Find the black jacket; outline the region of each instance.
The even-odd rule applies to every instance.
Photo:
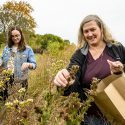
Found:
[[[79,66],[79,70],[76,75],[76,79],[73,85],[71,85],[66,91],[65,89],[64,95],[66,95],[66,96],[70,94],[72,92],[78,92],[79,94],[80,99],[83,100],[85,99],[85,97],[83,89],[85,87],[84,84],[83,82],[82,84],[82,78],[84,75],[86,68],[87,57],[88,49],[88,44],[85,44],[83,48],[76,50],[76,51],[72,56],[70,60],[70,62],[67,68],[69,71],[72,65],[77,65]],[[122,63],[124,66],[124,72],[125,70],[125,47],[120,43],[114,43],[116,44],[111,43],[107,43],[107,45],[106,45],[108,49],[108,54],[115,60],[122,62]]]

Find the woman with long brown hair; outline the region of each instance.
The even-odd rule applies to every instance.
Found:
[[[15,27],[11,27],[8,33],[8,42],[3,51],[2,56],[2,64],[1,64],[3,68],[12,70],[12,74],[14,75],[14,80],[15,84],[18,83],[22,84],[22,88],[23,87],[27,88],[28,84],[28,73],[29,69],[35,69],[36,67],[36,62],[33,50],[32,49],[32,48],[25,43],[24,36],[21,29],[17,26],[13,26]]]

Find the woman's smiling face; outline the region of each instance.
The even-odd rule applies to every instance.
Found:
[[[13,45],[18,45],[21,39],[21,35],[19,31],[17,30],[13,30],[11,35],[13,43],[15,44]]]
[[[95,21],[92,21],[85,23],[83,27],[83,34],[86,41],[86,43],[87,41],[89,45],[97,45],[101,40],[102,42],[102,32],[100,28]]]

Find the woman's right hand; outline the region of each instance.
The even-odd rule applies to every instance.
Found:
[[[56,75],[54,81],[54,83],[56,86],[65,87],[68,85],[68,81],[67,80],[70,76],[70,74],[67,69],[63,69],[59,71]]]

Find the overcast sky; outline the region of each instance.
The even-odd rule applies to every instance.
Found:
[[[37,23],[37,28],[35,29],[36,33],[42,34],[49,33],[57,35],[63,38],[63,39],[67,39],[71,41],[72,42],[76,42],[77,40],[78,29],[81,22],[83,18],[89,14],[96,14],[102,18],[102,19],[109,28],[111,32],[115,39],[119,41],[125,45],[125,0],[24,0],[31,4],[31,5],[34,9],[34,11],[32,14],[35,19],[35,20]],[[3,3],[7,1],[8,0],[0,0],[0,4],[2,5]]]

